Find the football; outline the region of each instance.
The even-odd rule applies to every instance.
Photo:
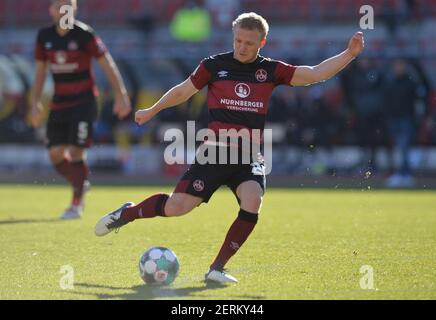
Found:
[[[164,247],[152,247],[144,252],[139,261],[139,269],[140,275],[144,282],[149,285],[170,285],[174,281],[178,274],[179,268],[179,262],[177,257],[173,251]]]

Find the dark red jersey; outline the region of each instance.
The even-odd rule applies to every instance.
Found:
[[[73,29],[63,36],[59,35],[56,30],[56,26],[41,29],[38,33],[35,52],[35,59],[41,61],[45,61],[49,63],[49,68],[52,73],[55,87],[54,94],[50,107],[51,109],[56,110],[79,106],[86,104],[93,101],[98,93],[95,84],[94,75],[91,68],[91,61],[93,57],[98,58],[104,55],[108,51],[102,41],[89,26],[81,22],[76,21]]]
[[[193,84],[199,90],[208,85],[207,103],[209,112],[209,120],[208,127],[218,135],[220,129],[248,129],[251,133],[251,129],[259,129],[262,136],[270,98],[275,87],[282,84],[289,86],[296,67],[280,61],[274,60],[260,56],[252,63],[244,64],[233,58],[233,52],[229,52],[212,56],[203,60],[190,77]]]

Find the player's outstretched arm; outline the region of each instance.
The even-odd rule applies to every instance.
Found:
[[[107,77],[115,93],[115,100],[113,109],[113,113],[117,115],[119,119],[126,117],[131,111],[131,106],[130,99],[119,71],[111,55],[107,52],[101,57],[97,60]]]
[[[290,84],[294,86],[304,86],[328,80],[339,72],[361,53],[364,47],[364,38],[362,32],[356,32],[350,40],[347,49],[341,53],[322,62],[318,65],[314,66],[298,66],[296,69]]]
[[[47,72],[47,63],[44,61],[36,61],[35,75],[34,82],[31,89],[30,99],[31,113],[31,122],[33,127],[35,128],[39,126],[42,119],[44,108],[41,102],[41,97]]]
[[[144,124],[150,120],[159,112],[164,109],[175,106],[181,104],[189,99],[193,95],[199,91],[197,90],[193,84],[190,77],[183,82],[175,86],[168,91],[151,107],[147,109],[143,109],[139,110],[135,113],[135,121],[140,125]]]

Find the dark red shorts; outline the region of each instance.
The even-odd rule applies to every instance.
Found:
[[[95,102],[91,102],[91,103],[61,110],[52,110],[50,112],[47,124],[47,146],[48,148],[59,145],[74,145],[80,147],[87,148],[91,147],[93,135],[93,124],[97,117],[97,107]]]
[[[175,189],[174,193],[186,193],[203,199],[203,202],[208,202],[212,195],[220,186],[225,185],[229,187],[236,196],[236,189],[243,182],[252,180],[258,182],[264,192],[265,191],[266,183],[264,164],[256,162],[251,164],[237,164],[233,165],[223,164],[200,164],[196,163],[192,164],[179,181]]]

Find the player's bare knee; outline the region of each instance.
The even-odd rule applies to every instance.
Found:
[[[55,165],[59,164],[60,163],[64,160],[64,148],[56,147],[54,147],[49,149],[49,155],[51,162]]]
[[[202,202],[202,198],[195,197],[187,194],[179,193],[172,193],[168,199],[165,206],[165,216],[180,216],[190,212]]]
[[[262,196],[258,195],[248,195],[244,197],[242,197],[241,201],[240,206],[243,210],[254,213],[259,213],[262,203]]]
[[[191,210],[187,209],[186,205],[182,199],[178,198],[170,197],[167,201],[165,205],[165,215],[168,216],[179,216],[185,214]]]
[[[85,149],[77,147],[70,147],[68,150],[71,157],[71,160],[74,162],[83,161],[85,158]]]
[[[255,213],[259,213],[262,203],[263,195],[263,191],[257,183],[253,183],[250,181],[242,184],[238,187],[237,192],[238,197],[240,200],[240,204],[241,208],[249,212]]]

